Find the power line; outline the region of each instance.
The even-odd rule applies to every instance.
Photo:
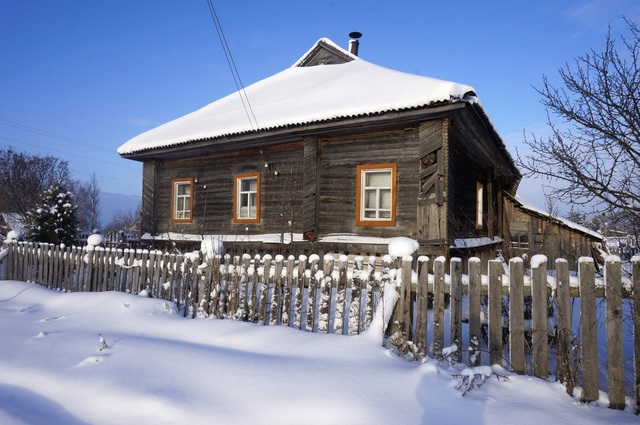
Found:
[[[231,72],[244,109],[252,129],[254,129],[254,122],[255,124],[255,130],[259,129],[258,123],[250,103],[234,61],[216,12],[212,2],[212,0],[207,0],[210,12],[227,61]]]
[[[129,167],[124,165],[92,158],[55,149],[53,148],[41,146],[35,144],[22,141],[1,136],[0,135],[0,139],[6,140],[8,141],[31,146],[42,149],[58,152],[63,154],[72,156],[103,163],[120,167],[134,170],[138,170],[137,168]],[[108,151],[112,153],[114,152]]]
[[[29,132],[64,141],[70,142],[76,144],[94,149],[99,150],[106,152],[113,153],[113,151],[105,148],[60,135],[33,127],[0,118],[0,124],[18,129]]]

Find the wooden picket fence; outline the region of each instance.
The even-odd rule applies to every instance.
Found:
[[[596,280],[595,263],[590,257],[580,258],[577,278],[570,275],[567,261],[558,259],[550,276],[545,256],[533,256],[530,271],[525,271],[520,258],[511,259],[508,265],[499,260],[489,260],[487,276],[482,276],[480,259],[472,258],[467,265],[468,273],[463,275],[462,260],[455,258],[448,262],[442,257],[431,260],[426,257],[394,259],[389,256],[368,258],[324,255],[323,259],[316,255],[285,258],[281,256],[219,256],[203,261],[199,255],[180,255],[143,250],[92,249],[20,242],[4,243],[1,258],[1,279],[33,282],[61,291],[119,291],[139,293],[175,302],[184,316],[214,317],[250,321],[266,325],[282,325],[319,333],[356,334],[372,327],[376,307],[381,306],[386,320],[380,321],[381,329],[398,351],[416,358],[426,357],[475,366],[485,363],[499,364],[517,373],[548,379],[555,364],[555,375],[571,396],[577,381],[582,388],[580,399],[587,403],[599,399],[599,378],[597,302],[605,299],[606,351],[607,379],[610,407],[621,410],[626,406],[625,384],[635,396],[636,414],[640,413],[640,335],[635,331],[640,325],[640,256],[632,257],[632,277],[623,279],[619,257],[607,257],[602,278]],[[633,319],[634,382],[625,383],[623,343],[623,298],[632,299],[630,315]],[[578,297],[580,302],[579,326],[573,323],[572,301]],[[549,329],[548,316],[550,310],[555,312],[556,328]],[[530,308],[532,318],[525,320],[525,308]],[[468,306],[463,310],[463,297]]]

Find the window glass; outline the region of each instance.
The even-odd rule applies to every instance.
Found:
[[[395,219],[394,209],[395,173],[396,169],[395,164],[381,164],[379,165],[368,165],[358,166],[358,179],[359,185],[357,197],[358,214],[356,218],[359,225],[395,225]]]
[[[251,221],[255,222],[259,221],[259,205],[260,199],[259,195],[260,187],[260,177],[259,173],[250,173],[252,174],[235,175],[236,182],[235,185],[236,189],[235,206],[235,215],[234,219],[238,221]]]
[[[173,182],[173,186],[172,193],[173,191],[172,208],[172,220],[182,221],[191,220],[192,197],[191,196],[193,180],[191,179],[175,179]]]

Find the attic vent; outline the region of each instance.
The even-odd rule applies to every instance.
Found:
[[[358,56],[359,41],[358,39],[363,35],[359,32],[351,32],[349,35],[350,39],[349,44],[349,52],[354,55]]]

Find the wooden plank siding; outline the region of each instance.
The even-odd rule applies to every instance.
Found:
[[[422,123],[419,130],[419,158],[421,171],[418,175],[421,187],[417,204],[417,238],[421,245],[421,252],[433,256],[444,255],[448,252],[447,245],[447,207],[449,191],[449,185],[447,184],[448,164],[444,162],[446,157],[444,150],[448,140],[448,131],[447,121],[438,120]]]
[[[410,129],[371,133],[356,136],[340,137],[319,140],[318,228],[320,234],[344,233],[387,238],[401,235],[416,238],[416,203],[418,188],[418,175],[419,171],[417,158],[418,140],[417,129]],[[358,165],[369,164],[381,164],[390,162],[397,163],[396,188],[396,226],[356,226],[356,170]]]
[[[531,258],[534,253],[541,253],[547,256],[550,263],[562,257],[569,262],[569,267],[573,270],[577,269],[577,260],[582,256],[589,256],[593,255],[592,246],[596,243],[600,242],[596,237],[577,231],[549,218],[534,214],[519,208],[516,203],[507,196],[504,201],[504,237],[505,241],[503,252],[507,258],[518,256]],[[528,246],[523,249],[511,244],[510,229],[510,222],[526,224],[528,231]]]
[[[234,234],[243,235],[257,233],[277,233],[302,230],[303,217],[300,211],[292,206],[302,198],[303,182],[303,143],[294,143],[262,150],[251,150],[230,154],[159,162],[159,172],[155,175],[159,189],[157,196],[157,231],[162,232],[171,232],[193,234]],[[261,172],[261,214],[259,223],[235,223],[233,217],[234,187],[234,174]],[[192,223],[172,223],[170,219],[171,215],[171,182],[175,178],[194,177]],[[288,226],[290,221],[293,227]]]

